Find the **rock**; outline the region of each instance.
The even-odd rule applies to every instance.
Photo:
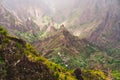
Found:
[[[84,80],[82,77],[82,73],[80,68],[76,68],[74,72],[75,75],[78,80]]]

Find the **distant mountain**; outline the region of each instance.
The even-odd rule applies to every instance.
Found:
[[[12,10],[16,15],[22,19],[25,19],[29,17],[29,18],[33,18],[39,20],[41,20],[41,17],[45,15],[53,17],[56,22],[60,22],[60,23],[67,19],[71,13],[72,12],[71,9],[75,10],[73,9],[76,8],[79,4],[80,1],[78,0],[70,0],[72,1],[67,0],[63,2],[58,0],[46,1],[48,0],[39,0],[41,1],[37,0],[36,1],[30,0],[22,0],[18,1],[18,0],[9,1],[5,0],[7,1],[4,1],[4,4],[7,8]],[[62,15],[59,15],[60,14]]]
[[[119,43],[120,36],[119,35],[119,27],[120,19],[119,15],[120,13],[119,6],[120,8],[119,1],[120,0],[99,0],[101,1],[95,0],[91,0],[93,1],[87,0],[70,0],[72,1],[67,0],[63,2],[57,0],[49,1],[43,0],[39,1],[39,0],[34,1],[30,0],[20,0],[22,1],[13,0],[12,2],[10,1],[5,1],[2,3],[11,13],[13,15],[24,23],[23,25],[26,25],[26,21],[30,20],[30,23],[37,25],[33,28],[34,27],[30,27],[34,25],[29,25],[28,29],[34,30],[33,32],[32,36],[35,34],[35,36],[37,36],[41,37],[42,34],[48,30],[50,21],[49,18],[49,17],[53,18],[54,22],[58,24],[64,23],[69,30],[75,35],[78,36],[83,39],[84,38],[86,38],[91,42],[98,46],[107,48],[111,48],[115,47],[116,48],[120,48]],[[26,33],[22,35],[27,35]],[[14,26],[13,22],[11,22],[13,25]],[[14,5],[11,4],[15,3],[14,4]],[[36,31],[38,32],[34,33]],[[29,38],[30,40],[31,38],[31,37]],[[23,28],[22,30],[24,30]],[[20,33],[22,33],[21,31]],[[68,3],[70,4],[67,4]]]
[[[120,8],[119,10],[120,5],[119,4],[119,0],[103,0],[97,1],[99,0],[95,0],[89,1],[91,0],[85,0],[78,8],[68,20],[67,22],[66,20],[66,25],[71,32],[75,34],[74,35],[80,36],[80,38],[86,38],[93,43],[101,47],[109,48],[114,47],[115,49],[115,47],[120,49],[119,42],[120,37],[119,34],[120,30],[119,32],[120,17],[119,15],[120,13]]]
[[[56,26],[58,29],[58,25],[62,23],[64,23],[65,24],[67,29],[68,29],[76,36],[78,36],[83,39],[84,38],[85,38],[94,44],[101,47],[108,48],[120,48],[119,43],[120,36],[119,35],[119,28],[120,18],[119,16],[120,12],[119,8],[120,4],[119,0],[95,0],[89,1],[91,0],[70,0],[72,1],[67,0],[63,2],[56,0],[49,1],[43,0],[39,1],[39,0],[34,1],[30,0],[20,0],[22,1],[13,0],[12,2],[7,0],[2,2],[2,6],[3,4],[7,10],[8,9],[10,14],[14,15],[12,17],[14,21],[9,21],[9,23],[13,24],[10,26],[15,26],[17,25],[12,23],[15,21],[20,24],[18,25],[24,25],[25,27],[21,29],[23,30],[30,29],[30,31],[27,30],[26,32],[23,31],[18,33],[14,33],[14,34],[18,34],[20,36],[24,37],[24,35],[27,40],[31,40],[28,42],[34,42],[32,41],[36,40],[42,36],[43,37],[44,32],[48,31],[50,28],[50,18],[52,18],[57,25]],[[25,26],[27,21],[29,21],[30,25]],[[29,33],[32,37],[31,37],[27,34]],[[20,34],[20,33],[24,33],[21,36]],[[20,20],[19,21],[17,20],[16,19],[16,18]],[[34,25],[36,27],[31,27]],[[34,36],[34,40],[32,39]],[[14,5],[11,4],[15,3],[14,4]],[[17,30],[19,29],[14,29]],[[37,35],[37,39],[36,37]]]
[[[28,18],[24,21],[18,17],[19,16],[13,15],[15,14],[3,6],[1,3],[0,5],[0,12],[1,10],[0,15],[0,24],[1,26],[5,26],[6,29],[12,34],[16,36],[20,37],[25,40],[29,42],[34,41],[36,39],[38,39],[41,29],[39,26],[40,25],[38,25],[32,20]]]

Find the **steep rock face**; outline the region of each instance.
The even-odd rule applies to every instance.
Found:
[[[25,20],[28,18],[32,18],[30,19],[35,18],[36,20],[37,16],[40,20],[41,16],[43,16],[45,12],[47,13],[48,12],[49,14],[49,9],[46,8],[48,8],[46,4],[42,1],[36,0],[37,1],[27,0],[20,0],[22,1],[13,0],[12,2],[10,1],[4,1],[4,3],[3,4],[14,13],[20,18],[20,19]]]
[[[39,1],[39,0],[34,1],[30,0],[20,0],[22,1],[13,0],[12,2],[8,1],[4,1],[4,4],[9,8],[13,10],[20,18],[24,19],[29,17],[30,18],[34,17],[36,19],[40,20],[42,16],[47,15],[48,15],[54,18],[56,22],[60,22],[60,23],[64,21],[64,20],[68,18],[72,11],[70,10],[73,9],[73,11],[75,7],[76,8],[79,4],[80,1],[78,0],[71,0],[69,3],[69,0],[67,0],[63,2],[58,0],[54,0],[50,1],[44,0]],[[12,5],[13,4],[15,5]],[[60,14],[62,15],[59,15]]]
[[[80,36],[82,38],[88,38],[88,40],[96,44],[97,45],[102,47],[106,45],[107,49],[109,47],[119,47],[119,44],[118,46],[120,36],[119,35],[119,28],[120,18],[119,14],[120,14],[119,4],[119,0],[113,0],[115,1],[109,0],[110,1],[106,0],[95,0],[89,1],[91,0],[86,0],[81,3],[84,5],[80,5],[80,6],[75,12],[75,14],[73,14],[73,18],[72,16],[70,20],[68,20],[68,24],[66,21],[66,25],[68,25],[68,29],[70,29],[70,31],[74,33],[74,35]],[[75,16],[76,15],[78,16]],[[112,45],[109,45],[110,44]]]
[[[26,33],[27,35],[28,33],[32,35],[28,37],[33,37],[37,36],[38,38],[37,34],[38,35],[41,29],[39,26],[40,25],[38,25],[32,20],[27,18],[25,21],[23,21],[17,16],[13,14],[14,13],[9,11],[11,10],[9,10],[2,5],[1,3],[0,6],[0,12],[1,10],[0,15],[0,24],[1,26],[5,26],[5,27],[8,31],[10,33],[16,36],[22,37],[22,39],[27,40],[25,41],[29,41],[25,36]],[[19,36],[22,34],[23,34],[25,35]]]
[[[19,31],[19,25],[21,25],[20,21],[16,19],[18,18],[16,17],[4,8],[3,5],[0,4],[0,12],[1,10],[0,15],[0,25],[2,25],[6,26],[7,29],[10,30],[11,33],[12,29],[16,29],[16,27],[17,27]]]
[[[105,14],[103,19],[102,20],[102,21],[98,26],[95,31],[93,31],[90,37],[90,41],[94,42],[98,45],[104,47],[102,46],[106,46],[106,48],[113,47],[120,48],[119,43],[120,37],[119,33],[120,35],[120,19],[119,12],[120,14],[119,9],[119,5],[117,4],[115,5],[111,3],[109,3],[108,10],[106,10],[106,14]],[[110,44],[112,45],[109,45]]]

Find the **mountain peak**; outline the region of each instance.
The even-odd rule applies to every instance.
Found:
[[[33,44],[36,48],[37,49],[41,52],[43,52],[43,56],[48,57],[50,53],[51,55],[52,51],[52,49],[54,53],[54,49],[59,48],[60,50],[59,49],[60,53],[62,51],[67,52],[72,55],[73,54],[74,55],[79,53],[79,52],[75,47],[76,45],[80,47],[78,48],[82,50],[83,46],[85,42],[82,40],[81,40],[77,37],[71,34],[64,26],[65,25],[61,25],[59,30],[53,35],[49,36],[50,37],[43,39],[45,40],[34,42]],[[69,50],[68,48],[69,46]]]
[[[64,35],[71,35],[71,33],[67,30],[63,24],[59,27],[61,28],[58,30],[58,34],[60,34],[60,33]]]
[[[51,18],[50,23],[50,25],[46,31],[48,33],[53,33],[53,34],[57,31],[54,26],[54,22],[53,18]]]
[[[66,29],[63,23],[60,27],[60,30]]]

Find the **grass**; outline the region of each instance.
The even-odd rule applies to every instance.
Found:
[[[113,78],[114,76],[114,80],[120,80],[120,72],[116,70],[117,71],[113,71],[112,74]]]

